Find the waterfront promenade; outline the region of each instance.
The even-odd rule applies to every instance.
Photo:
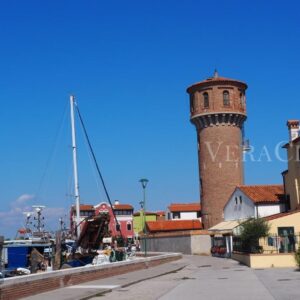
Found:
[[[30,297],[23,298],[29,300],[37,300],[41,299],[46,300],[89,299],[93,300],[108,299],[117,299],[121,300],[130,299],[159,299],[163,300],[174,299],[187,299],[224,300],[228,299],[233,300],[239,299],[248,300],[257,300],[262,299],[266,300],[277,299],[292,300],[300,299],[300,273],[291,268],[277,269],[269,269],[253,270],[234,261],[229,259],[224,259],[202,256],[184,256],[182,259],[155,267],[126,274],[120,275],[105,279],[97,280],[74,286],[60,289]]]

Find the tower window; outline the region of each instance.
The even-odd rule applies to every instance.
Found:
[[[240,104],[243,109],[245,106],[245,94],[244,93],[240,93]]]
[[[191,114],[194,110],[194,94],[191,94],[190,97],[190,104]]]
[[[209,97],[208,93],[205,92],[203,95],[203,100],[204,108],[209,108]]]
[[[225,106],[229,106],[230,105],[229,92],[228,91],[224,91],[223,94],[223,105]]]

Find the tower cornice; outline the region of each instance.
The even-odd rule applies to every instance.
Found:
[[[236,126],[240,128],[242,128],[244,123],[247,118],[246,114],[239,113],[235,112],[215,112],[211,113],[205,113],[196,115],[192,117],[191,117],[190,121],[195,125],[197,129],[201,129],[213,126]]]
[[[200,89],[218,85],[226,85],[235,86],[241,89],[246,90],[248,86],[247,85],[247,84],[241,81],[233,79],[223,77],[219,77],[215,78],[212,77],[200,82],[194,84],[187,88],[187,92],[190,94]]]

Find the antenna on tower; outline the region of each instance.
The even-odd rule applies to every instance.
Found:
[[[219,76],[217,69],[214,70],[214,75],[213,76],[214,78],[218,78]]]

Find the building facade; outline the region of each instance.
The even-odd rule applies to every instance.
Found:
[[[109,228],[112,237],[118,237],[122,236],[124,238],[128,240],[133,240],[134,235],[133,226],[133,207],[128,204],[120,204],[117,200],[112,207],[107,203],[103,202],[95,206],[95,211],[96,215],[102,212],[108,212],[110,215],[110,219]],[[116,217],[114,219],[113,210]]]
[[[288,166],[288,170],[282,173],[285,190],[285,193],[290,204],[290,209],[293,210],[300,209],[300,147],[299,124],[299,120],[291,120],[287,122],[288,130],[289,128],[289,133],[290,141],[284,147],[287,151]]]
[[[224,221],[241,220],[245,220],[251,218],[257,218],[264,217],[280,213],[286,211],[286,204],[284,194],[284,190],[283,185],[256,185],[254,186],[243,186],[237,187],[227,203],[224,208]]]
[[[201,220],[201,208],[200,203],[171,203],[168,208],[167,213],[167,219],[170,220],[190,220],[197,219]]]
[[[242,156],[243,146],[242,131],[244,122],[246,119],[246,105],[245,92],[248,86],[243,82],[227,78],[219,77],[216,71],[214,76],[203,81],[192,85],[186,90],[190,96],[190,120],[195,125],[197,132],[199,169],[200,193],[202,212],[202,220],[204,228],[208,228],[222,221],[222,216],[223,208],[225,204],[237,185],[243,185],[243,167]]]

